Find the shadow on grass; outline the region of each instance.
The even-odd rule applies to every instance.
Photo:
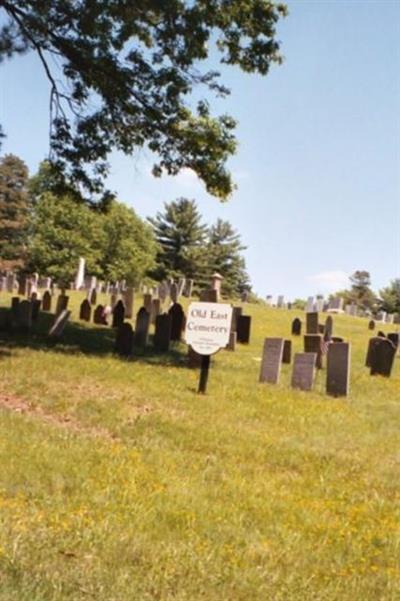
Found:
[[[81,354],[98,356],[111,355],[125,362],[139,362],[148,364],[181,367],[187,367],[186,345],[179,343],[172,343],[170,351],[166,353],[162,353],[155,350],[152,344],[153,337],[149,336],[149,345],[144,349],[134,347],[132,356],[128,358],[120,357],[114,353],[116,330],[110,327],[104,326],[86,327],[78,322],[69,322],[60,338],[52,338],[47,335],[54,321],[54,315],[49,313],[41,313],[29,332],[20,329],[11,324],[11,311],[3,308],[0,311],[0,324],[4,324],[0,329],[0,358],[12,356],[13,350],[26,348],[39,351],[49,351],[74,355]]]

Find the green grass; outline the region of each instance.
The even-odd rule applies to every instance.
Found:
[[[398,357],[391,379],[370,376],[364,364],[368,338],[367,320],[335,315],[334,333],[352,342],[351,394],[347,399],[334,399],[324,395],[325,372],[319,373],[314,393],[294,391],[289,388],[291,366],[283,366],[280,385],[258,384],[261,352],[264,336],[289,336],[291,320],[300,313],[247,305],[245,310],[253,315],[251,345],[238,347],[235,353],[221,351],[213,360],[207,396],[197,395],[198,371],[185,367],[185,345],[177,345],[170,355],[156,355],[149,350],[127,361],[112,356],[113,334],[111,329],[72,323],[59,343],[49,343],[39,330],[30,339],[0,334],[0,393],[29,404],[30,411],[0,410],[0,601],[124,601],[171,600],[248,601],[394,601],[400,598],[400,492],[399,465],[400,370]],[[73,300],[75,318],[81,295],[75,294]],[[293,338],[294,350],[301,350],[301,338]],[[9,297],[2,295],[0,303],[9,305]],[[395,326],[383,326],[384,331],[393,331]]]

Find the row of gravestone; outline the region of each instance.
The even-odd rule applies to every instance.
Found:
[[[350,368],[350,344],[343,342],[329,344],[327,354],[326,393],[332,396],[347,396],[349,392]],[[291,347],[291,342],[282,338],[265,338],[262,356],[259,381],[263,383],[278,384],[282,363],[290,363]],[[291,382],[292,387],[308,391],[312,390],[314,382],[316,368],[321,368],[322,364],[317,362],[320,354],[306,349],[304,353],[295,353]]]
[[[6,330],[12,330],[15,328],[23,332],[28,333],[31,329],[33,325],[38,319],[41,307],[42,301],[37,299],[27,300],[21,300],[20,297],[12,297],[11,302],[11,311],[8,310],[1,313],[1,317],[0,328]],[[71,313],[67,309],[62,307],[59,312],[55,315],[54,320],[47,334],[52,337],[61,335],[69,319]]]

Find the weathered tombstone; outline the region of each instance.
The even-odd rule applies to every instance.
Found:
[[[242,315],[242,311],[243,311],[242,307],[234,306],[232,309],[232,317],[231,328],[231,332],[236,332],[237,330],[237,321],[239,316]]]
[[[163,303],[164,303],[168,295],[168,287],[166,283],[164,282],[162,282],[158,287],[158,296],[162,304]]]
[[[315,297],[312,296],[308,297],[305,309],[306,313],[309,313],[314,311],[314,298]]]
[[[85,275],[85,259],[81,257],[79,259],[77,272],[75,278],[74,287],[76,290],[80,290],[80,288],[84,285]]]
[[[277,298],[277,308],[284,308],[284,295],[279,295]]]
[[[169,292],[172,303],[177,303],[178,299],[178,287],[176,283],[171,283]]]
[[[118,327],[117,331],[115,345],[115,351],[118,355],[127,357],[132,354],[133,340],[133,332],[132,325],[128,322],[124,322]]]
[[[291,386],[305,391],[309,391],[312,390],[315,376],[315,365],[317,357],[316,353],[296,353],[294,359],[293,369],[291,382]]]
[[[42,304],[42,310],[45,311],[51,311],[51,302],[52,298],[50,292],[47,290],[46,290],[43,295]]]
[[[20,275],[19,279],[18,294],[21,296],[25,296],[27,292],[27,279],[25,275]]]
[[[80,306],[80,308],[79,319],[85,321],[90,322],[91,316],[91,303],[87,300],[89,299],[84,299]]]
[[[323,365],[322,342],[322,336],[319,334],[306,334],[304,337],[304,353],[315,353],[317,356],[316,361],[316,365],[317,369],[322,369]]]
[[[318,325],[319,327],[318,320],[318,312],[310,312],[306,313],[306,334],[318,334]]]
[[[92,288],[89,292],[88,295],[89,304],[95,306],[97,302],[97,293],[96,288]]]
[[[207,290],[203,290],[200,294],[200,301],[203,302],[209,302],[214,303],[218,302],[219,298],[219,295],[218,290],[212,289],[205,289]]]
[[[69,299],[69,297],[63,294],[60,294],[57,299],[56,308],[56,315],[59,315],[62,311],[66,310],[68,305]]]
[[[236,329],[237,335],[237,343],[248,344],[250,340],[251,322],[251,316],[241,315],[237,318],[237,325]]]
[[[295,318],[292,322],[292,326],[291,331],[292,335],[296,335],[297,336],[301,335],[302,322],[301,321],[299,318]]]
[[[400,342],[400,335],[397,331],[396,333],[388,333],[387,335],[387,339],[391,341],[395,347],[397,351],[398,348],[399,350]]]
[[[168,314],[161,314],[156,316],[155,321],[155,331],[153,341],[154,347],[157,351],[164,352],[168,352],[169,350],[171,335],[171,316]]]
[[[32,304],[29,300],[24,300],[19,303],[18,308],[18,323],[19,327],[25,330],[29,330],[32,325]]]
[[[392,342],[386,338],[384,339],[379,337],[371,340],[377,340],[379,341],[372,346],[369,359],[370,361],[370,375],[380,375],[390,377],[396,352],[396,348]]]
[[[183,296],[190,298],[192,295],[193,286],[194,282],[193,279],[187,279],[185,285],[183,292]]]
[[[282,358],[282,363],[286,364],[290,364],[291,362],[292,348],[292,344],[291,340],[284,340],[284,344]]]
[[[226,350],[233,351],[235,351],[237,338],[237,334],[236,331],[231,331],[229,337],[229,341],[227,347],[226,345]]]
[[[94,324],[99,325],[106,325],[105,323],[104,310],[104,306],[100,304],[96,307],[96,308],[93,315],[93,320]]]
[[[161,302],[159,298],[153,298],[151,304],[150,320],[153,325],[156,321],[156,317],[160,314],[161,310]]]
[[[58,315],[56,315],[55,320],[48,334],[51,337],[57,337],[61,336],[68,322],[71,312],[65,309]]]
[[[265,338],[259,379],[260,382],[265,382],[274,384],[278,383],[279,379],[284,343],[283,338]]]
[[[181,339],[182,333],[184,329],[184,314],[182,306],[178,303],[174,303],[168,312],[171,317],[171,341],[180,341]]]
[[[151,315],[152,303],[152,294],[148,293],[147,293],[143,295],[143,305],[147,312]]]
[[[221,288],[222,282],[224,278],[222,275],[217,272],[215,272],[211,277],[211,284],[210,288],[215,291],[216,291],[217,295],[217,299],[215,302],[218,302],[220,297],[221,292]],[[210,302],[214,302],[215,301],[208,301]]]
[[[375,328],[375,321],[371,319],[369,322],[368,327],[369,330],[374,330]]]
[[[327,394],[337,397],[340,396],[347,396],[349,392],[350,374],[350,344],[342,342],[343,343],[337,342],[339,343],[330,344],[328,348],[327,359],[327,369],[326,390]]]
[[[147,344],[148,334],[150,322],[150,315],[143,306],[138,312],[136,318],[134,337],[134,346],[139,347],[145,347]]]
[[[115,328],[119,328],[122,324],[124,322],[125,312],[125,308],[122,300],[119,300],[115,306],[112,312],[112,327]]]
[[[125,314],[125,318],[128,319],[132,319],[133,315],[134,295],[134,288],[132,287],[127,287],[124,293]]]
[[[19,307],[20,299],[17,295],[17,297],[12,297],[11,304],[12,319],[15,323],[19,323]]]
[[[324,340],[328,341],[332,338],[333,330],[333,320],[331,315],[328,315],[325,322],[324,330],[323,335],[324,333]]]
[[[32,322],[36,322],[38,318],[40,309],[41,307],[41,302],[43,302],[39,299],[36,298],[31,301],[32,305]]]

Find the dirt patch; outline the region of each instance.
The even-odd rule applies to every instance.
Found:
[[[4,408],[14,412],[31,416],[51,425],[66,428],[74,432],[84,434],[95,437],[117,441],[118,437],[108,430],[100,427],[88,427],[83,425],[69,416],[52,414],[47,412],[40,407],[32,405],[28,402],[21,398],[11,394],[6,394],[0,391],[0,408]]]

